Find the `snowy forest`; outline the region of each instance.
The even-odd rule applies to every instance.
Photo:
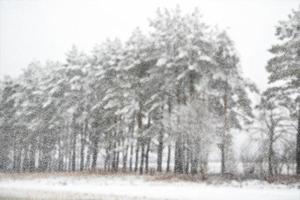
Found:
[[[177,7],[173,9],[158,9],[156,15],[150,21],[146,32],[137,27],[126,41],[119,39],[108,39],[95,46],[91,52],[84,52],[74,46],[66,53],[64,61],[31,62],[17,78],[4,77],[0,83],[0,172],[63,172],[86,171],[114,173],[154,174],[161,173],[196,175],[204,179],[212,174],[217,174],[229,178],[238,176],[272,180],[275,177],[300,175],[300,8],[291,12],[288,18],[275,25],[274,33],[278,39],[269,50],[273,56],[264,67],[268,73],[269,87],[264,91],[259,91],[254,83],[243,76],[238,53],[233,42],[225,30],[221,30],[205,23],[197,9],[191,13],[184,13]],[[247,135],[247,143],[239,149],[235,148],[234,139],[236,134]]]

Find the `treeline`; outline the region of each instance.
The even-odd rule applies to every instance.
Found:
[[[240,64],[232,42],[224,31],[215,30],[203,23],[197,10],[190,14],[183,14],[178,7],[174,11],[158,10],[156,17],[150,20],[148,34],[136,29],[124,44],[119,39],[107,40],[93,49],[92,53],[86,54],[74,47],[67,53],[65,62],[48,62],[43,65],[38,62],[31,63],[17,79],[6,78],[0,84],[0,168],[4,171],[28,172],[37,171],[76,171],[101,169],[114,172],[121,171],[133,171],[141,174],[150,172],[150,159],[156,159],[155,171],[172,171],[176,173],[207,174],[210,153],[216,148],[220,155],[221,165],[220,174],[232,173],[236,172],[236,160],[232,137],[232,130],[255,124],[255,119],[248,92],[258,92],[254,85],[242,77]],[[269,173],[273,174],[274,166],[273,134],[269,151],[271,158],[264,156],[262,162],[267,161],[272,168]],[[268,90],[263,97],[268,102],[274,103],[272,93]],[[263,113],[270,107],[260,106],[256,107]],[[165,161],[167,167],[162,169]],[[271,133],[267,129],[263,133]],[[289,120],[295,122],[294,118]]]

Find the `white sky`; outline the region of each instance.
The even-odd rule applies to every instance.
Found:
[[[217,25],[221,28],[227,28],[230,35],[240,55],[244,75],[252,80],[262,89],[266,88],[267,74],[264,68],[270,55],[267,51],[276,40],[274,33],[278,20],[286,19],[292,9],[297,9],[300,3],[298,0],[182,0],[151,0],[147,1],[137,0],[102,0],[69,1],[41,0],[0,0],[0,78],[5,74],[16,76],[22,72],[22,68],[26,67],[32,60],[39,60],[43,62],[47,60],[63,60],[66,52],[74,44],[84,51],[90,51],[96,43],[100,43],[108,37],[119,37],[125,40],[136,26],[146,27],[148,23],[147,19],[155,15],[155,11],[159,7],[175,8],[176,4],[180,5],[183,11],[191,11],[196,5],[203,15],[203,20],[210,25]]]

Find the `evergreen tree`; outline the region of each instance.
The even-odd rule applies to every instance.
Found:
[[[269,72],[269,79],[270,87],[268,91],[269,95],[277,96],[277,100],[285,104],[291,108],[291,116],[297,121],[298,127],[296,131],[297,133],[296,139],[297,143],[296,148],[296,152],[297,174],[300,175],[300,51],[299,47],[300,43],[300,8],[292,12],[289,16],[287,20],[281,21],[277,27],[276,35],[280,41],[278,44],[272,46],[270,51],[274,56],[269,61],[265,69]]]

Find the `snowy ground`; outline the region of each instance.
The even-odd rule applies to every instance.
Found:
[[[123,199],[136,200],[140,199],[145,200],[155,199],[160,200],[212,200],[241,200],[300,200],[300,184],[287,185],[269,184],[265,182],[257,181],[249,181],[240,183],[235,181],[225,184],[209,184],[183,181],[181,180],[168,180],[158,181],[149,176],[139,177],[132,175],[113,176],[87,175],[75,175],[71,176],[67,175],[47,176],[6,176],[0,176],[0,200],[30,199],[65,199],[87,199],[108,200]]]

